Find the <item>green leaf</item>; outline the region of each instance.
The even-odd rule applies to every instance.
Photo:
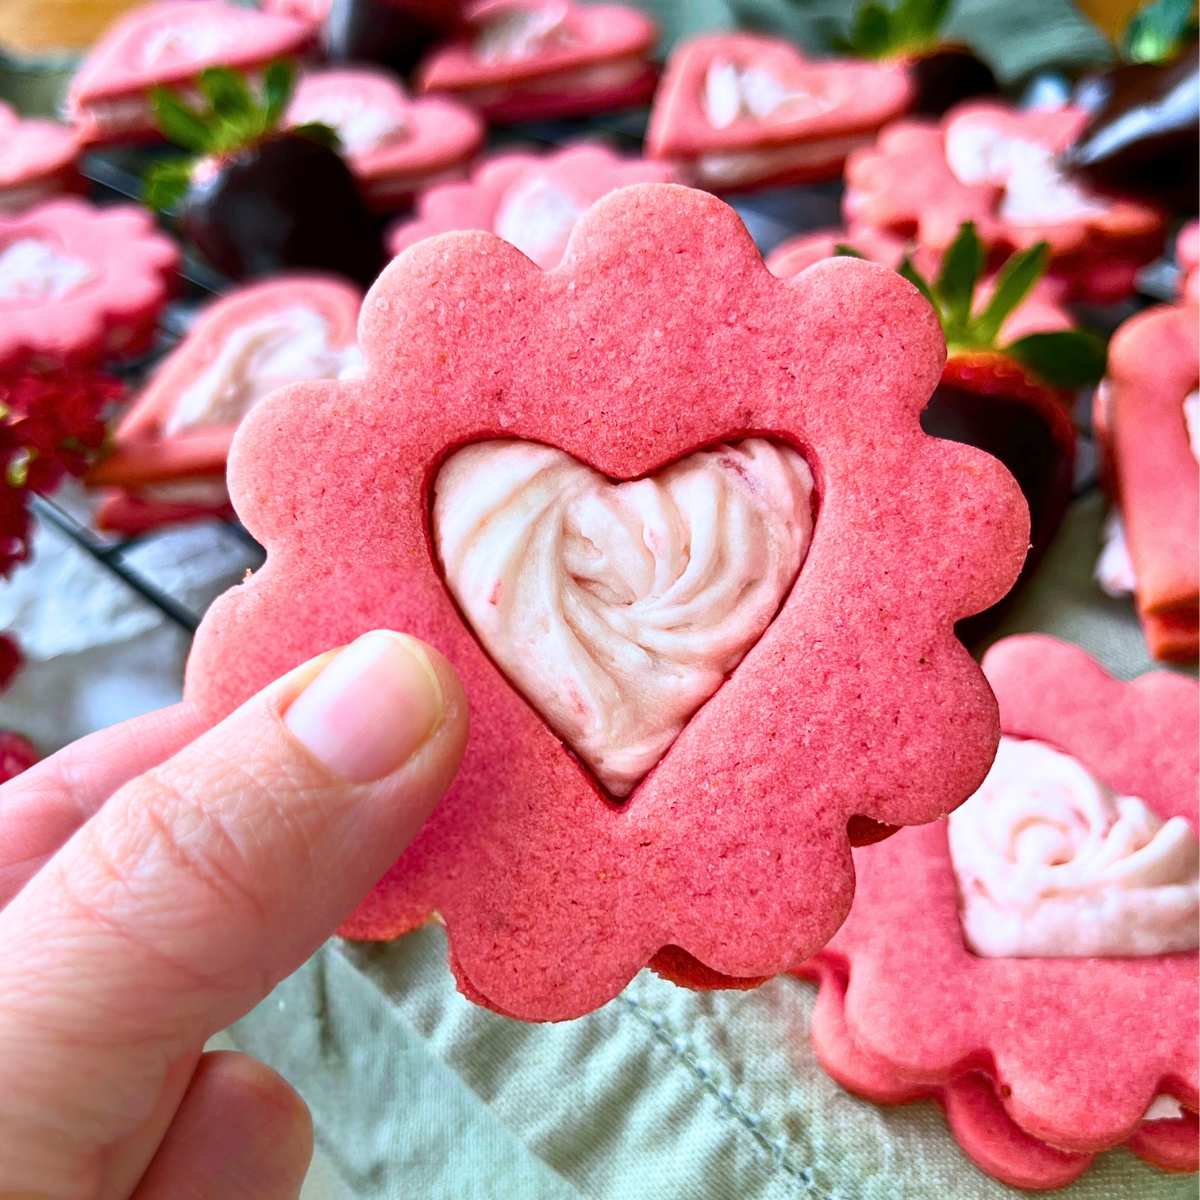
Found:
[[[278,60],[269,64],[264,72],[263,89],[266,129],[272,130],[278,127],[294,92],[296,77],[295,64],[289,60]]]
[[[937,301],[929,284],[921,273],[916,269],[909,255],[905,254],[897,268],[897,272],[917,289],[941,317]]]
[[[880,57],[888,51],[891,35],[891,13],[880,3],[867,2],[859,8],[849,34],[849,40],[855,51],[862,56],[872,58]]]
[[[341,141],[335,129],[323,123],[313,122],[293,127],[289,132],[306,138],[335,151],[340,151]]]
[[[953,0],[901,0],[895,11],[895,23],[901,27],[897,32],[905,48],[922,48],[936,42],[953,5]]]
[[[180,204],[190,188],[194,161],[184,156],[159,159],[150,166],[143,182],[143,200],[150,207],[160,212],[168,212]]]
[[[972,222],[966,222],[961,226],[958,234],[944,256],[941,268],[933,290],[938,300],[948,338],[954,333],[965,330],[969,322],[974,290],[984,265],[984,251]]]
[[[834,248],[835,256],[841,256],[865,259],[865,256],[855,248],[845,243],[837,243]]]
[[[1127,27],[1122,45],[1123,55],[1132,62],[1151,63],[1161,62],[1171,57],[1194,31],[1196,20],[1196,0],[1156,0],[1135,15]]]
[[[1015,359],[1051,387],[1073,390],[1096,383],[1104,376],[1106,362],[1106,345],[1102,339],[1087,331],[1077,330],[1029,334],[1005,347],[1003,352]]]
[[[260,105],[250,89],[243,74],[226,67],[212,67],[201,72],[198,81],[201,93],[206,97],[214,114],[227,122],[248,123],[260,119]]]
[[[158,128],[168,140],[181,147],[198,154],[207,154],[213,145],[213,132],[201,114],[194,109],[178,94],[162,87],[154,87],[151,91],[151,103]]]
[[[1043,274],[1049,258],[1049,245],[1044,241],[1011,256],[1003,265],[997,275],[992,295],[982,313],[970,322],[971,341],[991,347],[1007,317],[1020,305]]]

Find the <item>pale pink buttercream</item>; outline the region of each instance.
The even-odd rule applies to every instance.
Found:
[[[949,847],[959,887],[963,931],[969,948],[984,957],[1109,957],[1154,955],[1196,949],[1198,942],[1200,844],[1190,822],[1177,815],[1164,823],[1142,799],[1116,795],[1078,760],[1040,741],[1004,736],[992,768],[980,789],[949,817]]]
[[[660,759],[694,711],[709,698],[767,627],[800,568],[811,538],[813,480],[807,464],[795,451],[760,438],[692,454],[650,478],[615,484],[558,449],[520,440],[472,444],[449,459],[435,481],[434,532],[448,586],[488,652],[613,795],[626,795]]]

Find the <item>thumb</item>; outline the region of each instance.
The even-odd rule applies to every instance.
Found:
[[[0,1194],[27,1189],[46,1195],[126,1194],[140,1170],[124,1164],[120,1183],[112,1177],[129,1144],[145,1144],[148,1123],[169,1122],[181,1061],[195,1054],[206,1038],[244,1013],[317,948],[407,846],[454,775],[467,737],[466,701],[452,669],[438,653],[400,634],[377,632],[290,673],[175,756],[118,790],[0,913]]]

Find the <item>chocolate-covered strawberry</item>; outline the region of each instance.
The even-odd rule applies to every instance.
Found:
[[[1100,380],[1105,366],[1105,344],[1092,333],[1067,327],[1070,320],[1062,309],[1030,295],[1045,269],[1049,250],[1043,242],[1011,256],[977,298],[986,255],[972,224],[965,224],[945,255],[934,281],[927,280],[906,256],[898,270],[923,293],[936,310],[947,341],[947,360],[941,381],[922,416],[922,427],[931,434],[977,446],[1003,461],[1023,490],[1031,510],[1031,549],[1023,572],[1029,573],[1059,527],[1071,495],[1076,441],[1072,412],[1075,391]],[[963,623],[962,633],[969,638],[983,633],[996,613],[995,608]]]
[[[991,68],[966,45],[942,40],[942,29],[953,5],[952,0],[900,0],[893,6],[869,0],[859,6],[847,37],[838,40],[838,48],[856,57],[898,62],[906,65],[914,86],[913,112],[938,116],[959,102],[973,97],[998,93],[999,87]]]
[[[1092,113],[1087,125],[1063,156],[1063,166],[1092,188],[1117,190],[1141,195],[1185,213],[1195,212],[1197,191],[1200,186],[1196,148],[1200,132],[1200,59],[1196,42],[1198,29],[1195,0],[1156,0],[1139,8],[1128,23],[1118,45],[1123,61],[1103,71],[1085,76],[1077,86],[1073,102]]]
[[[213,267],[236,279],[267,275],[292,267],[337,272],[367,287],[386,261],[379,226],[363,203],[353,175],[337,150],[337,135],[323,124],[280,129],[293,88],[294,68],[280,61],[267,68],[260,98],[239,73],[221,68],[204,71],[198,82],[206,107],[200,109],[174,92],[157,88],[152,99],[161,132],[192,154],[159,160],[147,175],[145,198],[150,205],[175,213],[184,232]]]
[[[459,0],[332,0],[324,28],[323,41],[327,55],[333,62],[372,63],[391,68],[407,76],[434,46],[451,38],[461,27],[463,3]]]

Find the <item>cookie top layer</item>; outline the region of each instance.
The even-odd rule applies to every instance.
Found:
[[[603,1004],[663,945],[675,945],[724,975],[776,974],[822,946],[845,916],[853,891],[847,823],[857,813],[889,825],[929,821],[959,804],[983,779],[999,738],[995,704],[980,671],[952,634],[955,620],[988,606],[1013,583],[1028,545],[1028,513],[1013,479],[981,451],[924,435],[918,418],[940,375],[945,348],[932,310],[895,272],[858,260],[829,260],[786,282],[769,274],[736,212],[707,193],[651,183],[609,193],[578,222],[561,265],[543,272],[502,239],[483,232],[453,233],[419,242],[390,264],[367,297],[359,327],[368,374],[357,382],[301,384],[270,396],[242,423],[231,454],[229,481],[237,511],[268,550],[266,567],[210,609],[188,664],[187,696],[213,721],[292,665],[377,625],[406,630],[435,644],[456,665],[470,698],[474,731],[457,781],[417,840],[343,928],[354,937],[394,937],[440,912],[461,987],[479,1001],[525,1019],[565,1019]],[[796,447],[812,470],[819,495],[812,542],[798,579],[770,626],[623,805],[604,800],[585,769],[482,649],[448,593],[430,543],[431,488],[439,465],[461,445],[503,436],[555,446],[613,481],[642,478],[696,450],[753,433]]]
[[[273,386],[303,378],[338,377],[357,357],[355,338],[362,293],[343,280],[316,275],[288,275],[238,288],[206,306],[182,342],[162,362],[116,429],[113,450],[88,477],[93,485],[153,483],[186,475],[222,472],[235,427],[243,414]]]
[[[0,363],[29,353],[73,361],[91,361],[107,350],[120,351],[120,328],[126,323],[141,323],[167,300],[169,280],[179,262],[179,250],[171,240],[156,229],[152,216],[140,206],[122,205],[98,208],[78,198],[52,200],[15,216],[0,216]]]
[[[470,157],[484,140],[484,124],[475,112],[457,103],[439,98],[411,99],[397,79],[384,73],[360,67],[307,73],[299,81],[287,114],[287,124],[323,123],[335,129],[354,172],[368,181],[392,175],[436,171]]]
[[[179,84],[193,80],[203,69],[214,66],[247,68],[298,52],[312,39],[312,24],[291,17],[228,4],[218,0],[163,0],[133,9],[113,23],[89,53],[70,83],[66,99],[68,114],[79,117],[81,108],[94,102],[143,92],[153,86]]]
[[[1128,1140],[1157,1094],[1171,1094],[1195,1110],[1198,1102],[1200,985],[1196,951],[1136,957],[980,958],[968,949],[959,912],[958,889],[944,822],[901,832],[887,842],[857,851],[858,889],[851,915],[820,958],[845,965],[850,978],[843,1008],[847,1030],[862,1053],[881,1063],[881,1072],[923,1086],[950,1084],[969,1064],[982,1064],[1003,1091],[1005,1110],[1027,1134],[1062,1149],[1091,1153]],[[1178,817],[1199,828],[1200,754],[1195,734],[1200,715],[1200,690],[1194,680],[1162,671],[1126,683],[1113,679],[1081,649],[1040,634],[1005,639],[988,650],[983,667],[998,699],[1005,734],[1046,743],[1069,755],[1113,792],[1139,797],[1164,824]]]
[[[789,42],[751,34],[712,34],[688,40],[673,50],[656,96],[646,140],[648,155],[661,158],[688,158],[715,151],[735,151],[836,138],[874,130],[901,114],[908,106],[913,89],[903,67],[853,61],[813,61],[805,59]]]
[[[469,180],[438,185],[421,194],[414,217],[397,222],[388,233],[388,247],[394,255],[426,237],[454,230],[479,229],[493,232],[509,241],[539,265],[547,269],[558,264],[574,224],[593,202],[614,189],[638,182],[674,182],[675,170],[667,164],[622,157],[602,144],[581,143],[550,153],[518,152],[494,155],[479,164]]]
[[[476,6],[469,36],[433,52],[420,68],[418,86],[420,91],[456,90],[517,83],[649,53],[657,37],[657,27],[651,19],[635,9],[618,5],[570,3],[566,0],[501,0]]]

